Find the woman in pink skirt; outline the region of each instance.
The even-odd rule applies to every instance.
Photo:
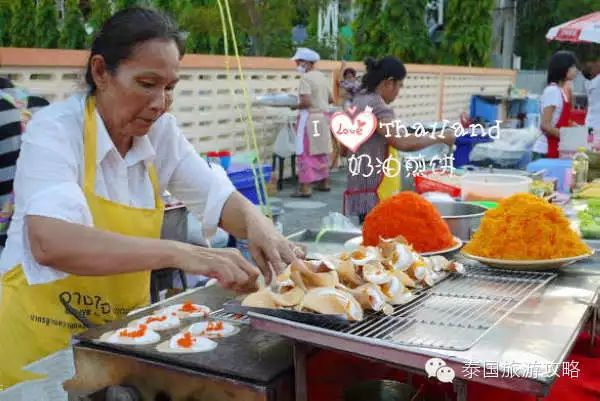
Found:
[[[299,48],[292,59],[296,62],[298,71],[302,74],[299,86],[299,103],[297,107],[299,111],[297,125],[296,150],[298,165],[299,187],[292,197],[310,197],[312,193],[312,187],[315,183],[315,189],[321,191],[330,191],[329,176],[329,155],[332,150],[332,146],[329,125],[328,105],[333,102],[330,86],[330,82],[323,73],[315,69],[314,65],[320,58],[319,54],[308,48]]]

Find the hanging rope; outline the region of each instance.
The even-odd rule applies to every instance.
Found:
[[[261,209],[267,216],[272,217],[272,211],[270,205],[270,201],[266,189],[266,183],[262,168],[262,159],[260,154],[256,137],[254,123],[252,118],[251,103],[240,59],[234,27],[228,0],[218,0],[217,4],[219,8],[222,26],[224,42],[225,62],[227,81],[230,82],[231,74],[231,70],[229,62],[229,36],[227,26],[228,24],[231,35],[232,45],[237,65],[238,73],[240,77],[240,83],[243,93],[246,115],[244,116],[238,106],[237,102],[234,102],[234,107],[240,119],[244,124],[244,132],[247,149],[255,152],[258,165],[257,167],[253,158],[250,163],[258,198],[259,205]],[[233,85],[231,85],[232,94],[234,94]],[[223,8],[223,2],[225,6],[225,11]],[[260,190],[264,188],[264,193]]]

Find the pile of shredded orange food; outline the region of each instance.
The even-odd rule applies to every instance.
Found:
[[[465,252],[476,256],[512,260],[532,260],[553,259],[577,256],[591,252],[587,246],[571,228],[568,220],[559,208],[534,195],[524,193],[511,196],[501,201],[496,209],[487,211],[483,218],[480,226],[472,239],[464,248]]]
[[[377,246],[381,238],[388,239],[402,235],[413,247],[418,252],[425,252],[436,251],[450,248],[455,242],[448,226],[434,206],[421,196],[413,192],[406,191],[382,201],[372,209],[365,219],[363,226],[363,244],[367,246]]]

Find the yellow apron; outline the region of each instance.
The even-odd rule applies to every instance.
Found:
[[[392,146],[388,146],[388,156],[391,160],[398,161],[397,165],[394,163],[390,163],[390,169],[388,174],[383,173],[383,178],[377,189],[377,195],[380,201],[388,198],[400,192],[401,188],[401,161],[399,157],[397,149],[393,148]]]
[[[2,276],[2,299],[0,303],[0,391],[20,382],[41,376],[21,370],[24,366],[47,355],[67,347],[73,334],[83,331],[84,327],[66,311],[60,302],[60,297],[70,300],[70,304],[87,316],[90,321],[97,324],[122,318],[132,309],[149,304],[150,271],[103,276],[70,276],[47,284],[29,285],[19,264]],[[95,194],[97,129],[94,97],[89,97],[86,102],[84,121],[84,176],[83,191],[92,214],[95,228],[131,236],[159,238],[162,224],[164,206],[161,199],[156,171],[152,165],[148,165],[147,171],[154,190],[155,205],[153,209],[135,208],[110,201]]]

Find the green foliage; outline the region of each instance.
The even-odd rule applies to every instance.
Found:
[[[94,37],[98,32],[103,24],[112,14],[112,4],[110,0],[90,0],[90,13],[88,19],[88,23],[92,30],[92,35],[87,35],[87,43],[88,47],[91,46]]]
[[[577,50],[575,46],[554,41],[548,42],[545,38],[547,31],[552,27],[587,14],[600,10],[600,0],[571,0],[567,1],[561,0],[519,0],[517,4],[517,30],[515,44],[515,53],[522,56],[522,69],[545,69],[552,54],[559,49]]]
[[[59,39],[59,47],[67,49],[84,49],[86,42],[86,33],[83,22],[83,18],[78,0],[66,0],[65,5],[65,13],[64,22]]]
[[[35,26],[32,20],[36,10],[35,7],[35,0],[23,0],[13,2],[11,11],[12,15],[10,29],[11,46],[16,47],[31,47],[35,46],[36,35],[35,34]]]
[[[10,4],[6,1],[0,1],[0,46],[9,46],[11,43],[10,37],[11,17],[11,9]]]
[[[35,47],[42,48],[56,48],[58,43],[59,33],[57,26],[58,26],[58,11],[54,0],[39,0],[35,15],[35,28],[36,38]]]
[[[292,50],[291,36],[292,24],[296,10],[293,2],[288,0],[273,0],[265,1],[243,0],[235,0],[230,2],[232,16],[236,21],[236,27],[247,35],[249,42],[247,49],[248,55],[265,55],[277,57],[288,56]]]
[[[118,11],[129,7],[136,6],[147,6],[151,4],[147,1],[141,0],[117,0],[115,1],[116,11]]]
[[[358,0],[354,3],[360,8],[352,26],[354,34],[354,44],[353,53],[358,60],[367,57],[381,57],[387,55],[393,55],[407,62],[431,62],[432,45],[428,37],[427,29],[424,23],[424,16],[427,0],[390,0],[386,2],[375,0]]]
[[[495,1],[491,0],[448,0],[447,8],[445,12],[446,19],[444,29],[444,36],[440,49],[438,63],[473,66],[489,66],[491,51],[492,27],[492,13]]]

